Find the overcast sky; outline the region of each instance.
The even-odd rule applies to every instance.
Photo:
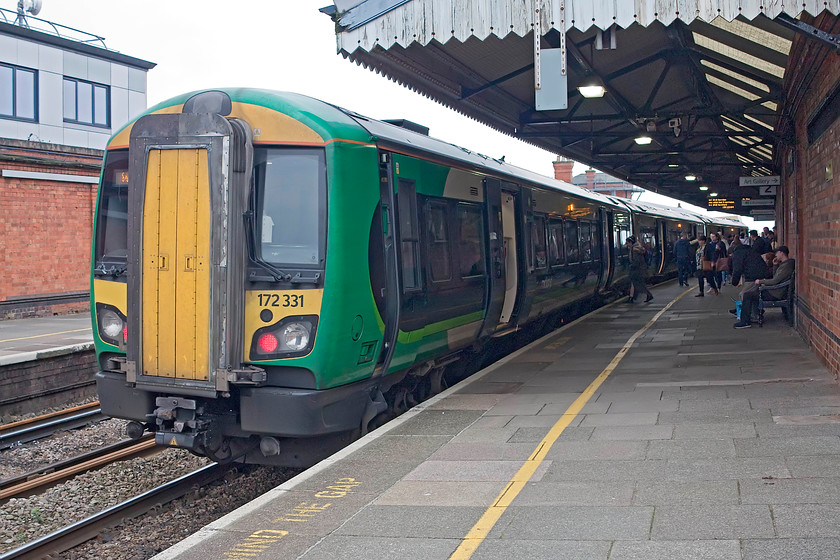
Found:
[[[429,127],[432,136],[496,158],[504,155],[507,162],[552,177],[555,155],[496,132],[383,77],[337,56],[333,21],[317,9],[330,4],[331,0],[262,0],[236,1],[205,0],[44,0],[39,18],[104,37],[107,48],[158,64],[148,74],[148,104],[152,105],[178,94],[198,89],[220,87],[258,87],[306,94],[377,119],[405,118]],[[669,204],[664,197],[651,193],[643,196],[643,200]],[[0,0],[0,7],[15,11],[17,0]],[[586,167],[578,164],[574,173],[582,172]]]

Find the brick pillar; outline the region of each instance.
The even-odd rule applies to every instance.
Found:
[[[555,179],[570,183],[572,182],[572,173],[574,162],[570,160],[561,159],[559,156],[553,163]]]

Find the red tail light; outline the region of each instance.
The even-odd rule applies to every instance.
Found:
[[[272,334],[263,334],[260,338],[258,343],[261,350],[265,353],[273,353],[277,348],[279,343],[277,338]]]

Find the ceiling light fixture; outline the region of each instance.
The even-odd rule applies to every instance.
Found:
[[[583,78],[577,89],[584,98],[600,98],[604,96],[606,90],[603,84],[599,78],[595,76],[590,75]]]
[[[651,143],[652,142],[652,138],[650,136],[644,135],[643,136],[639,136],[634,139],[635,143],[639,145],[647,145]]]
[[[578,89],[581,95],[586,98],[600,98],[604,96],[606,89],[601,85],[586,85],[584,86],[579,86]]]
[[[696,181],[697,179],[697,177],[696,176],[692,174],[689,174],[685,176],[685,180],[688,181]]]
[[[716,192],[711,192],[713,193],[709,193],[709,197],[717,197],[718,195],[718,193]]]
[[[699,187],[699,190],[704,191],[710,190],[709,189],[709,187],[704,185]]]

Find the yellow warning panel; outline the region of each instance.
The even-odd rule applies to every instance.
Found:
[[[210,228],[211,222],[208,158],[206,149],[191,149],[149,150],[143,219],[142,298],[143,373],[147,375],[202,380],[209,379]]]
[[[277,323],[288,316],[309,315],[320,316],[323,296],[323,289],[309,289],[307,290],[258,290],[245,292],[244,337],[244,355],[248,357],[253,337],[256,331],[262,328]]]

